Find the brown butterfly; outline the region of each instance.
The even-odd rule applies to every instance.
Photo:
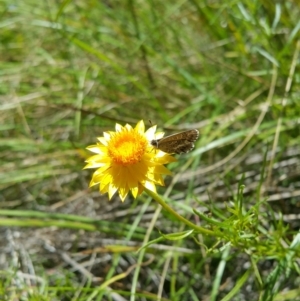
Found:
[[[155,139],[150,142],[151,145],[156,148],[164,152],[169,153],[173,153],[177,154],[186,153],[193,149],[194,147],[194,142],[198,139],[199,135],[199,131],[195,129],[191,130],[189,130],[174,134],[164,137],[160,139]]]

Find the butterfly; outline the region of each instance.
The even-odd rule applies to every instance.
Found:
[[[164,152],[169,153],[173,153],[177,154],[186,153],[193,149],[194,147],[194,143],[199,137],[199,131],[195,129],[191,129],[193,130],[189,130],[167,136],[160,139],[155,139],[151,140],[150,144],[154,147]]]

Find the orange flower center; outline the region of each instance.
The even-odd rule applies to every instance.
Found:
[[[109,142],[108,147],[108,152],[113,162],[119,165],[131,165],[139,162],[144,154],[147,148],[148,142],[145,137],[138,133],[133,130],[124,130],[114,134]]]

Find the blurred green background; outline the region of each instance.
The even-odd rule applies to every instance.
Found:
[[[0,0],[0,223],[1,227],[0,300],[292,300],[300,300],[299,253],[300,147],[300,81],[299,64],[300,36],[299,1],[206,1],[202,0],[170,1],[144,0],[108,1],[12,1]],[[177,156],[179,161],[168,166],[174,173],[174,178],[166,177],[166,186],[158,190],[179,213],[192,221],[214,229],[215,225],[204,222],[192,212],[192,207],[236,229],[234,239],[218,239],[196,235],[194,239],[162,240],[140,253],[135,252],[145,241],[147,229],[151,228],[150,240],[165,234],[187,230],[184,226],[162,211],[144,194],[135,201],[130,197],[122,204],[116,195],[109,203],[107,195],[100,195],[96,188],[88,188],[92,170],[81,170],[89,153],[83,150],[105,131],[114,129],[115,123],[135,125],[142,118],[149,127],[149,119],[167,134],[191,128],[199,129],[200,135],[195,150],[188,155]],[[250,212],[247,221],[236,215],[238,223],[233,222],[234,204],[241,204],[246,212]],[[247,247],[239,241],[249,235],[255,238]],[[270,247],[264,250],[259,243],[266,240]]]

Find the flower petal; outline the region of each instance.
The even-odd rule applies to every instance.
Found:
[[[141,134],[142,136],[145,132],[145,125],[143,120],[140,120],[137,124],[135,128],[135,131]]]

